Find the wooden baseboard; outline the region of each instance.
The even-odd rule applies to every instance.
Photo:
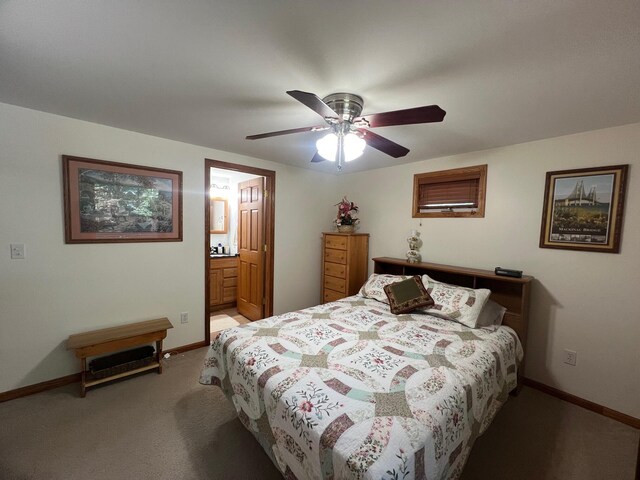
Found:
[[[179,347],[168,349],[163,351],[163,353],[177,354],[182,353],[204,347],[208,347],[209,343],[203,340],[204,341],[196,342],[191,344],[185,345]]]
[[[73,374],[58,378],[0,393],[0,403],[38,393],[56,388],[80,381],[82,375],[78,372]],[[204,341],[198,342],[170,349],[164,351],[164,353],[177,354],[208,346],[208,342]]]
[[[70,384],[75,382],[79,382],[81,377],[80,373],[73,374],[46,381],[12,390],[0,393],[0,402],[4,402],[10,400],[38,393]]]
[[[640,480],[640,440],[638,443],[638,460],[636,460],[636,480]]]
[[[635,480],[640,480],[640,442],[639,440],[638,447],[637,460],[636,467],[636,471]]]
[[[582,398],[562,391],[553,387],[547,385],[525,377],[523,380],[523,384],[565,401],[569,402],[602,415],[608,417],[640,430],[640,419],[617,411]]]
[[[582,398],[562,391],[531,379],[524,377],[523,384],[568,402],[621,422],[639,430],[640,428],[640,419],[617,411]],[[80,381],[80,372],[8,391],[0,393],[0,403],[38,393],[56,388]],[[166,350],[165,353],[176,354],[185,352],[209,346],[207,341],[201,341]]]

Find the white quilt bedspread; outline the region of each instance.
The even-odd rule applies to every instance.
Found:
[[[339,301],[280,315],[222,332],[208,351],[201,376],[201,383],[220,386],[232,400],[244,425],[254,434],[287,478],[308,479],[454,479],[459,476],[475,439],[488,425],[517,382],[516,365],[522,357],[522,347],[513,330],[505,326],[471,329],[451,321],[420,314],[393,315],[386,304],[354,295]]]

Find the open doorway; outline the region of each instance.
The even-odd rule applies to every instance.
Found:
[[[274,216],[275,172],[263,169],[213,160],[205,159],[205,338],[208,343],[217,331],[273,315]]]

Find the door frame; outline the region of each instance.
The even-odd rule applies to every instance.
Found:
[[[264,213],[265,227],[265,243],[266,247],[264,289],[264,312],[265,318],[273,315],[274,273],[274,250],[275,228],[275,171],[244,165],[205,158],[205,185],[204,192],[205,214],[205,239],[204,246],[205,268],[205,343],[210,344],[210,320],[209,307],[210,295],[209,268],[210,236],[209,232],[210,212],[210,203],[209,199],[211,178],[210,169],[215,168],[234,171],[265,177]]]

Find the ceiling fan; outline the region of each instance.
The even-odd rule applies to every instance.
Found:
[[[365,144],[395,158],[399,158],[408,154],[410,150],[369,130],[371,128],[400,125],[441,122],[447,113],[437,105],[424,106],[363,116],[359,116],[365,104],[361,96],[349,93],[333,93],[321,99],[315,94],[298,90],[286,91],[286,93],[323,117],[326,125],[290,129],[246,136],[246,139],[252,140],[295,133],[324,131],[329,129],[329,133],[316,142],[317,152],[310,162],[320,162],[326,160],[337,162],[338,170],[342,168],[344,162],[348,162],[362,155]]]

